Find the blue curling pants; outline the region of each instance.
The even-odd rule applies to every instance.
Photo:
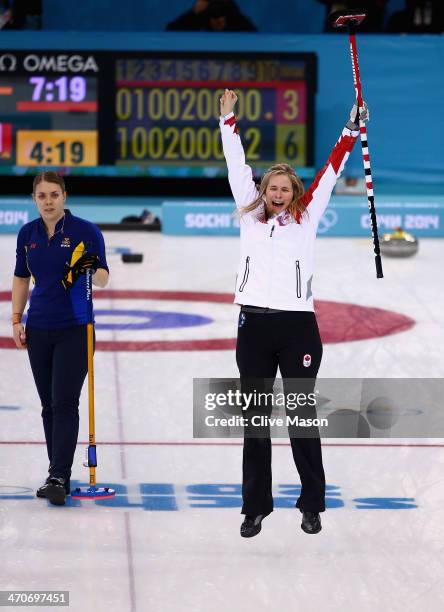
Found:
[[[50,464],[49,471],[50,476],[62,477],[69,482],[77,442],[79,427],[79,398],[87,372],[87,339],[86,324],[68,328],[48,330],[26,327],[28,353],[33,375],[42,406],[42,417],[48,455]]]

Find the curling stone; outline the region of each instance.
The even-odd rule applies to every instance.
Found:
[[[394,402],[390,397],[380,396],[373,399],[368,405],[366,411],[366,417],[368,421],[374,428],[382,430],[390,429],[398,421],[398,412]]]
[[[380,243],[380,248],[382,255],[390,257],[409,257],[414,255],[417,253],[419,246],[418,239],[414,236],[406,232],[401,228],[397,228],[394,232],[390,234],[388,233],[384,234]]]
[[[122,253],[121,258],[123,263],[139,263],[143,262],[143,254],[141,253]]]

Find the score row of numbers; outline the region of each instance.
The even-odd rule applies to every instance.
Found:
[[[216,89],[203,88],[199,89],[189,87],[181,88],[138,88],[122,88],[117,91],[116,100],[116,116],[119,121],[185,121],[201,121],[218,120],[220,115],[220,98],[224,91],[222,88]],[[305,90],[305,83],[295,83],[292,88],[265,89],[261,91],[258,89],[236,90],[238,100],[235,109],[236,117],[240,120],[244,119],[251,122],[265,120],[280,123],[305,123],[306,119]]]
[[[305,80],[306,76],[305,63],[296,61],[260,60],[231,61],[221,57],[220,59],[185,59],[181,60],[161,58],[157,59],[146,59],[142,58],[134,59],[117,60],[116,69],[117,80],[141,80],[168,81],[182,81],[186,82],[199,81],[244,81],[255,82],[293,80],[301,79]]]
[[[148,162],[152,161],[173,163],[193,162],[200,163],[210,161],[223,161],[224,157],[219,128],[200,127],[188,126],[180,128],[171,125],[165,129],[155,126],[149,129],[141,126],[133,128],[118,127],[118,162]],[[297,165],[305,165],[305,126],[268,126],[263,128],[249,127],[242,132],[242,136],[247,160],[254,162],[272,163],[276,158]]]

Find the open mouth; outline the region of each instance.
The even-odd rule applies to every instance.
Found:
[[[272,200],[272,205],[276,207],[282,207],[284,204],[284,202],[279,200]]]

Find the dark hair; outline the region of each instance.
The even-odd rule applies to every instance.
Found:
[[[44,171],[39,174],[34,178],[33,185],[33,194],[34,194],[39,183],[44,181],[57,184],[62,188],[62,192],[66,192],[64,179],[60,175],[53,171]]]

